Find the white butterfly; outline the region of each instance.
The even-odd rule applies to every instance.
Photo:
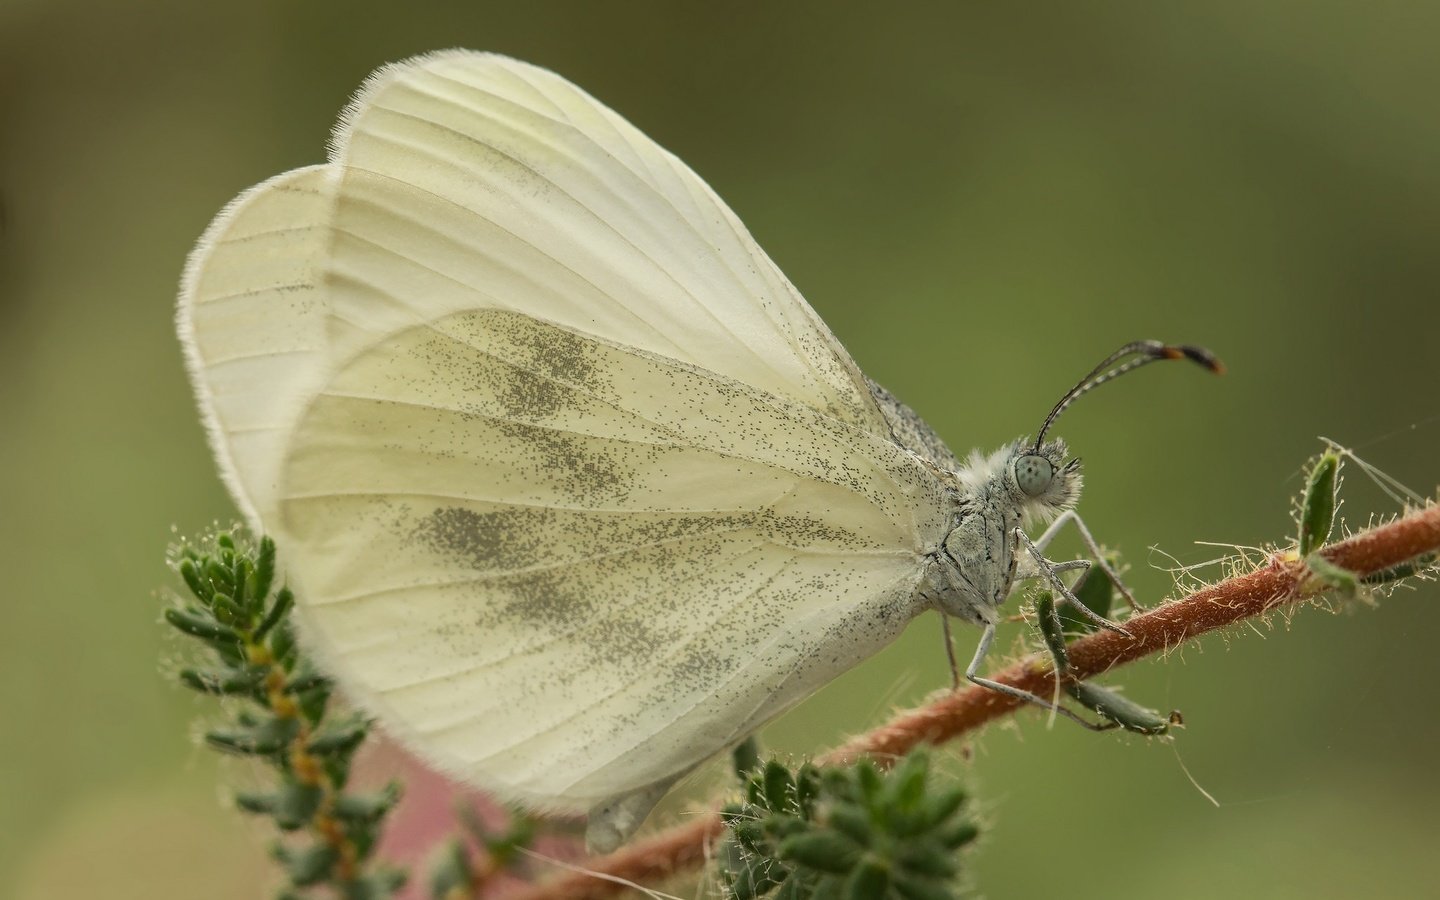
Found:
[[[303,637],[352,697],[430,762],[501,797],[545,811],[593,811],[591,841],[609,847],[625,838],[672,781],[888,643],[919,613],[934,608],[986,627],[973,677],[1016,577],[1057,577],[1020,528],[1070,508],[1081,481],[1061,442],[1015,444],[962,465],[923,421],[866,377],[819,318],[700,177],[617,115],[554,73],[499,56],[454,50],[420,57],[377,71],[346,110],[325,163],[282,174],[242,194],[215,219],[192,255],[179,300],[179,333],[222,475],[252,528],[274,535],[301,603]],[[1149,344],[1126,347],[1067,396],[1052,417],[1121,357],[1174,358],[1178,349]]]

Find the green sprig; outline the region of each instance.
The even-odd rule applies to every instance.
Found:
[[[312,897],[316,888],[347,900],[380,900],[394,896],[406,880],[404,871],[378,864],[371,858],[387,813],[400,799],[400,787],[393,783],[373,794],[347,791],[351,760],[369,733],[365,718],[330,710],[331,682],[311,667],[296,645],[289,617],[295,599],[287,587],[271,593],[275,577],[275,544],[264,537],[254,549],[222,532],[208,547],[180,546],[175,567],[190,596],[164,612],[167,623],[203,644],[211,657],[202,664],[180,670],[179,682],[192,690],[233,701],[225,709],[228,720],[204,733],[205,743],[218,751],[260,759],[272,768],[275,782],[268,789],[236,792],[235,805],[247,813],[268,817],[285,837],[271,851],[284,870],[288,884],[278,896],[282,898]]]
[[[457,838],[447,844],[431,870],[430,895],[433,900],[463,900],[480,895],[489,880],[505,872],[523,874],[524,852],[529,849],[537,833],[537,821],[522,812],[512,810],[504,828],[498,831],[492,830],[467,806],[460,809],[459,813],[472,842],[481,851],[473,856],[466,842]]]
[[[793,771],[775,760],[761,764],[749,742],[736,751],[736,770],[745,783],[745,798],[724,808],[722,815],[730,831],[719,853],[721,877],[731,900],[822,898],[845,900],[944,900],[959,896],[961,868],[958,853],[977,838],[978,826],[962,812],[967,797],[960,787],[935,787],[927,753],[915,750],[887,774],[866,760],[849,767],[821,770],[808,763]]]
[[[1308,573],[1305,589],[1325,591],[1349,599],[1369,597],[1368,587],[1383,587],[1407,578],[1432,573],[1436,559],[1435,554],[1426,554],[1404,563],[1363,576],[1339,566],[1328,559],[1322,551],[1332,532],[1340,503],[1338,494],[1345,452],[1332,446],[1310,462],[1307,472],[1305,489],[1299,501],[1297,516],[1299,527],[1296,550]]]

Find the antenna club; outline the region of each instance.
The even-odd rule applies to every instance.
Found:
[[[1193,345],[1180,345],[1178,346],[1166,346],[1165,351],[1166,357],[1170,359],[1187,359],[1199,365],[1216,374],[1224,374],[1226,370],[1225,364],[1205,348]]]

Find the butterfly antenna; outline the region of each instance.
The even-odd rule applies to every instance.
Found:
[[[1081,396],[1104,383],[1153,362],[1164,360],[1185,359],[1197,364],[1216,374],[1224,374],[1224,364],[1207,349],[1191,345],[1170,345],[1157,341],[1147,340],[1127,343],[1098,364],[1064,395],[1047,416],[1034,443],[1034,450],[1038,452],[1046,433],[1062,412]]]

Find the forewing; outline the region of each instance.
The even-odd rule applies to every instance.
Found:
[[[282,538],[300,589],[307,633],[353,695],[444,768],[513,799],[550,809],[579,810],[686,770],[892,639],[911,616],[926,545],[940,528],[935,481],[914,458],[889,440],[717,374],[515,313],[479,310],[402,330],[354,359],[317,395],[297,427],[285,474]]]
[[[342,171],[329,276],[335,286],[336,356],[341,359],[400,328],[463,310],[494,308],[518,311],[598,337],[692,364],[807,405],[876,434],[889,431],[852,359],[721,200],[689,168],[602,104],[554,73],[500,56],[451,50],[382,69],[357,96],[334,140],[332,162]]]

